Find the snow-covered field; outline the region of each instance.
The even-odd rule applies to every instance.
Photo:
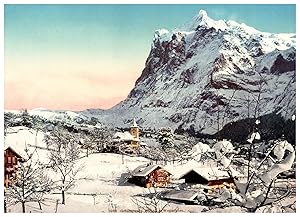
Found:
[[[107,212],[111,211],[109,205],[108,199],[112,200],[112,203],[117,204],[116,211],[123,212],[136,211],[137,207],[132,201],[132,196],[140,194],[147,193],[147,189],[124,182],[123,175],[139,166],[151,162],[147,159],[142,157],[135,157],[123,156],[118,154],[101,153],[97,154],[93,154],[88,157],[84,157],[77,161],[77,165],[83,165],[83,169],[79,172],[75,186],[68,191],[66,197],[66,204],[62,205],[59,201],[56,208],[56,203],[57,199],[61,200],[61,194],[55,192],[46,196],[46,200],[42,210],[39,209],[38,203],[26,203],[26,212]],[[46,145],[43,140],[44,134],[25,127],[16,127],[8,129],[5,139],[5,147],[11,146],[20,153],[24,153],[25,147],[33,150],[33,145],[38,147],[34,156],[38,157],[41,162],[47,163],[48,151],[44,149]],[[193,206],[177,205],[174,204],[167,207],[170,210],[176,210],[200,212],[202,208]],[[8,212],[22,212],[21,203],[13,206],[8,206]],[[55,178],[54,173],[52,178]]]
[[[77,164],[83,164],[84,168],[78,176],[78,180],[73,188],[68,191],[65,205],[58,204],[57,212],[107,212],[112,211],[110,208],[109,197],[114,205],[116,203],[116,212],[132,212],[137,211],[137,207],[132,200],[132,196],[150,192],[145,188],[123,182],[122,175],[142,164],[148,163],[149,160],[139,157],[132,157],[124,156],[124,164],[122,164],[122,156],[117,154],[109,154],[101,153],[99,154],[93,154],[88,157],[83,158],[78,161]],[[26,212],[55,212],[56,206],[56,200],[61,198],[61,194],[52,194],[46,196],[48,198],[43,206],[43,210],[39,210],[39,207],[37,203],[26,203]],[[172,211],[199,212],[205,207],[201,206],[189,205],[170,203],[166,209]],[[21,212],[21,203],[19,205],[8,207],[9,212]]]

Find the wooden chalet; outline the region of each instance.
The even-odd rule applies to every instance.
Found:
[[[162,166],[158,165],[150,165],[146,166],[141,166],[137,168],[132,172],[132,176],[128,181],[131,183],[144,187],[148,188],[153,187],[162,187],[166,186],[170,183],[171,179],[171,173],[165,170]]]
[[[9,145],[4,151],[4,181],[5,187],[7,187],[11,184],[11,180],[15,178],[16,178],[17,168],[18,162],[20,162],[24,160],[24,158],[12,148]]]
[[[207,167],[209,168],[202,168],[192,169],[186,173],[181,176],[180,179],[184,179],[186,184],[201,184],[207,186],[209,190],[220,189],[225,187],[228,188],[235,189],[235,186],[233,177],[231,176],[225,171],[215,168]],[[237,175],[242,175],[238,173],[234,175],[236,176]]]

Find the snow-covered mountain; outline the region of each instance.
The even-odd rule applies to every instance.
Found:
[[[135,118],[142,127],[156,128],[169,126],[173,128],[192,129],[204,133],[214,133],[221,129],[227,123],[249,117],[257,117],[274,112],[280,114],[286,118],[290,118],[295,112],[295,95],[296,91],[295,78],[296,34],[277,34],[261,32],[249,26],[232,21],[214,20],[209,17],[205,11],[200,10],[190,23],[172,31],[162,29],[155,31],[150,53],[146,61],[145,67],[126,100],[109,110],[87,110],[80,113],[89,116],[96,116],[103,122],[110,125],[127,126]]]
[[[216,21],[210,18],[205,11],[200,10],[198,14],[188,23],[172,31],[161,29],[155,31],[150,52],[145,64],[143,71],[126,99],[109,110],[89,109],[81,112],[53,111],[42,109],[36,109],[28,112],[32,115],[38,115],[50,120],[55,120],[79,124],[99,122],[101,126],[106,125],[114,127],[129,127],[134,117],[142,128],[151,128],[170,127],[174,129],[192,130],[204,134],[214,134],[223,128],[226,124],[246,118],[253,118],[272,113],[280,114],[286,119],[290,119],[295,112],[296,81],[295,77],[296,49],[296,34],[288,33],[277,34],[261,32],[245,24],[241,24],[231,20],[227,21],[222,20]]]

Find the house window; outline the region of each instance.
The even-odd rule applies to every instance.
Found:
[[[158,176],[157,181],[161,182],[165,181],[165,178],[163,177],[159,177]]]
[[[16,157],[12,157],[12,160],[13,164],[16,164]]]
[[[11,157],[8,157],[8,164],[11,164]]]

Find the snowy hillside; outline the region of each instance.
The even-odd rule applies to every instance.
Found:
[[[97,119],[97,118],[90,116],[86,116],[83,114],[79,112],[59,110],[52,110],[44,108],[34,108],[36,109],[29,110],[27,111],[29,116],[34,117],[39,117],[43,119],[52,123],[56,123],[60,122],[69,125],[73,125],[90,127],[93,126],[100,127],[102,126]],[[22,115],[23,111],[19,110],[5,110],[5,113],[11,113],[15,115]],[[18,122],[18,119],[14,121]]]
[[[109,110],[87,110],[80,113],[85,116],[96,117],[102,122],[109,125],[126,127],[131,120],[135,117],[140,125],[145,128],[154,128],[169,126],[173,128],[193,129],[199,132],[212,134],[221,129],[227,123],[249,117],[254,118],[274,112],[281,115],[286,119],[291,117],[295,112],[295,72],[296,38],[295,34],[277,34],[261,32],[249,26],[232,21],[214,20],[209,17],[206,12],[201,10],[188,24],[172,31],[162,29],[155,31],[151,46],[151,50],[141,75],[137,80],[134,88],[129,94],[127,99]]]

